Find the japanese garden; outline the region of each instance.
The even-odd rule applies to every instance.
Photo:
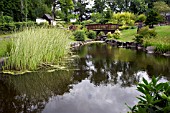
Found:
[[[170,113],[170,0],[1,0],[0,3],[0,113],[78,113]]]

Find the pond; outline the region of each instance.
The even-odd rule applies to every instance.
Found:
[[[144,52],[133,50],[121,48],[115,48],[111,46],[104,44],[90,44],[73,50],[73,55],[78,57],[74,57],[68,61],[67,65],[67,69],[48,72],[43,71],[23,74],[25,75],[9,76],[1,74],[0,81],[0,112],[5,113],[27,113],[25,112],[34,113],[40,113],[38,112],[47,113],[125,113],[129,110],[125,103],[126,103],[130,106],[134,105],[139,101],[135,98],[140,94],[136,89],[136,84],[142,81],[142,77],[148,80],[153,76],[161,76],[160,82],[164,82],[170,79],[170,59],[162,56],[158,56],[144,53]]]

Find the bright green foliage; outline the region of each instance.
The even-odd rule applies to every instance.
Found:
[[[145,79],[143,77],[143,83],[139,83],[137,89],[138,91],[142,93],[143,94],[139,96],[141,97],[137,97],[139,100],[138,104],[131,108],[129,107],[132,113],[169,113],[170,111],[170,82],[162,83],[158,83],[159,79],[154,77],[153,77],[151,82],[149,82]]]
[[[99,37],[104,36],[105,36],[105,34],[102,30],[98,35]]]
[[[90,39],[95,39],[96,37],[96,32],[91,30],[87,32],[87,37]]]
[[[6,63],[5,69],[10,70],[36,70],[39,66],[49,64],[58,63],[60,60],[62,58],[68,53],[69,49],[69,39],[70,33],[64,30],[53,28],[47,28],[49,29],[43,28],[31,28],[33,29],[28,29],[23,31],[23,32],[15,34],[14,37],[15,37],[12,42],[13,44],[10,52],[9,53],[9,58]]]
[[[75,31],[73,35],[74,35],[76,41],[84,41],[86,37],[85,31],[83,30],[78,30],[76,31]]]
[[[115,31],[113,35],[113,38],[118,39],[120,38],[121,33],[118,29],[116,30]]]
[[[140,14],[139,17],[138,15],[136,21],[139,22],[145,22],[146,20],[146,16],[144,14]]]
[[[134,24],[135,16],[133,13],[128,12],[125,12],[121,13],[117,13],[113,14],[113,17],[111,21],[113,22],[111,23],[123,25],[129,24],[127,25],[133,25]]]
[[[143,43],[143,38],[147,38],[145,39],[149,38],[153,38],[156,37],[157,34],[154,29],[149,29],[149,27],[142,27],[139,31],[137,35],[136,34],[134,40],[139,43]]]
[[[113,34],[110,32],[109,31],[106,35],[108,39],[111,38],[113,38]]]
[[[170,51],[170,38],[168,37],[158,37],[154,38],[144,38],[143,41],[144,46],[155,46],[156,47],[156,51],[163,53],[169,51]]]

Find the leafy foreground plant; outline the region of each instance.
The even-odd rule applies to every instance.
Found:
[[[138,84],[137,90],[143,94],[144,95],[140,95],[140,97],[137,97],[139,100],[138,104],[132,107],[133,108],[129,107],[132,113],[169,113],[170,111],[170,82],[162,83],[158,83],[158,78],[153,77],[151,82],[149,84],[147,80],[143,78],[143,83]]]
[[[20,33],[15,34],[15,37],[12,42],[13,42],[10,53],[9,54],[9,58],[6,63],[5,68],[5,69],[10,70],[35,70],[39,67],[38,66],[42,65],[58,63],[62,57],[63,58],[69,51],[69,39],[70,34],[64,30],[60,29],[52,28],[31,28],[33,29],[28,29]]]

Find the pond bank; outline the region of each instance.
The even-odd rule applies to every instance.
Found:
[[[122,42],[114,39],[110,40],[101,39],[99,40],[91,40],[83,41],[72,43],[71,44],[71,48],[74,48],[88,44],[95,43],[106,43],[112,46],[126,48],[126,49],[141,50],[149,54],[153,54],[162,55],[168,57],[170,57],[170,51],[168,51],[164,53],[157,51],[156,52],[156,47],[154,46],[149,46],[145,47],[142,45],[138,43],[134,42]]]

